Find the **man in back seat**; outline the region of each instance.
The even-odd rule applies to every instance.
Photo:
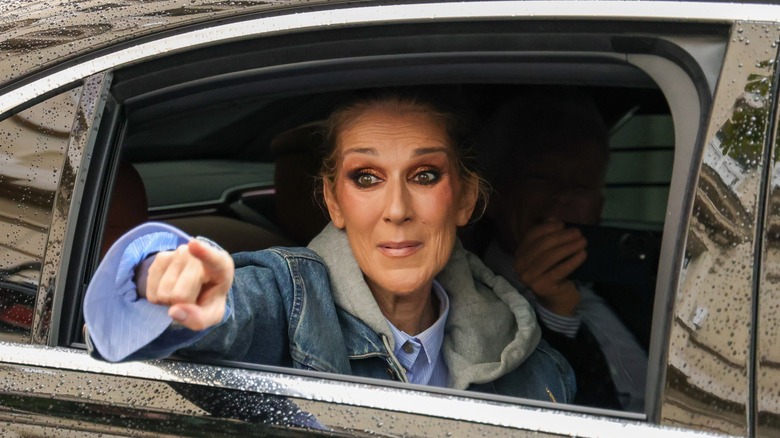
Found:
[[[646,352],[602,297],[595,292],[590,284],[572,280],[568,277],[587,259],[587,242],[575,224],[594,225],[599,222],[603,203],[602,188],[608,161],[608,143],[606,129],[595,104],[584,96],[545,94],[512,100],[498,110],[487,125],[482,141],[486,173],[497,192],[487,213],[493,238],[484,253],[485,264],[508,279],[534,306],[546,340],[566,357],[574,368],[578,385],[575,403],[612,409],[643,411],[647,360]]]

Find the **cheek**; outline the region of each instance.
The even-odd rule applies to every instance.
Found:
[[[433,252],[429,254],[428,266],[434,275],[440,271],[449,259],[456,237],[457,225],[457,217],[456,198],[451,187],[437,188],[431,190],[430,196],[419,203],[418,216],[424,227],[428,229]]]
[[[375,197],[371,193],[361,192],[348,186],[348,184],[342,181],[337,189],[336,193],[343,217],[347,226],[350,224],[354,227],[369,221],[377,214],[376,201]]]
[[[418,215],[423,222],[429,224],[433,224],[450,225],[456,228],[456,213],[455,198],[453,188],[448,184],[441,184],[433,188],[424,191],[421,195],[417,197],[416,208]]]

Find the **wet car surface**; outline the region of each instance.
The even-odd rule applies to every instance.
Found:
[[[3,435],[121,436],[308,435],[451,436],[780,436],[780,320],[780,239],[777,149],[777,65],[780,36],[780,6],[685,2],[508,2],[416,3],[401,2],[97,1],[7,2],[0,7],[0,407]],[[397,85],[437,87],[462,93],[477,115],[490,112],[508,95],[548,87],[593,95],[610,126],[611,161],[606,180],[604,224],[630,237],[650,235],[654,244],[625,247],[644,263],[651,256],[651,295],[639,305],[650,321],[647,333],[648,366],[644,412],[631,412],[559,404],[226,361],[193,361],[177,358],[142,363],[108,364],[88,358],[82,333],[81,301],[110,229],[109,209],[126,200],[117,192],[120,167],[129,162],[139,174],[149,205],[138,216],[172,223],[193,234],[203,234],[236,251],[280,244],[303,244],[326,220],[308,195],[319,160],[304,134],[355,89]]]

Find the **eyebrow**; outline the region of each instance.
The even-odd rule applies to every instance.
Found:
[[[428,154],[435,153],[444,152],[442,153],[448,154],[450,150],[446,147],[442,146],[436,146],[438,147],[433,147],[421,148],[417,149],[413,152],[412,156],[416,157]]]
[[[345,151],[344,151],[343,155],[347,155],[353,153],[370,154],[368,155],[378,156],[378,151],[374,148],[368,147],[364,147],[366,148],[352,148]]]
[[[447,147],[442,146],[438,147],[433,147],[419,148],[414,150],[412,154],[413,157],[423,156],[423,155],[442,152],[446,154],[449,152]],[[363,148],[352,148],[344,151],[344,155],[355,153],[366,154],[374,156],[379,156],[378,152],[375,148],[369,147]]]

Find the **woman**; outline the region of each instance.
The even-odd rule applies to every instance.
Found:
[[[84,303],[89,343],[93,355],[112,361],[160,358],[175,351],[183,355],[213,357],[488,392],[560,402],[572,401],[574,377],[566,361],[539,340],[539,329],[527,302],[502,278],[495,275],[456,242],[456,229],[468,223],[480,195],[480,179],[464,158],[459,121],[433,104],[395,93],[362,98],[335,112],[329,120],[328,151],[322,171],[324,199],[332,221],[306,248],[280,248],[230,255],[215,246],[162,224],[147,223],[127,234],[112,247],[91,283]]]

